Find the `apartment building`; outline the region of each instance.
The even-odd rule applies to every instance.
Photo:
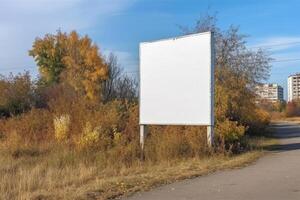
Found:
[[[283,89],[280,85],[276,84],[259,84],[261,85],[257,85],[255,89],[256,89],[256,93],[258,97],[259,100],[266,100],[272,102],[282,101],[284,100],[283,93]]]
[[[293,100],[299,99],[300,97],[300,73],[297,74],[293,75],[292,75],[288,77],[288,100],[289,102]]]

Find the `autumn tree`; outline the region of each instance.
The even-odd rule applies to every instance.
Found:
[[[264,123],[266,117],[258,109],[255,103],[255,94],[253,89],[256,84],[266,80],[269,76],[271,58],[267,55],[269,54],[261,49],[255,50],[247,48],[246,43],[246,36],[240,33],[239,28],[231,25],[227,30],[221,30],[217,25],[217,18],[213,15],[207,15],[197,21],[197,22],[194,28],[183,28],[185,34],[209,31],[214,32],[215,44],[215,53],[216,57],[215,70],[215,112],[216,120],[219,124],[228,120],[237,122],[239,124],[249,128],[248,131],[252,132],[256,131],[257,120],[261,115],[263,119],[261,123]]]
[[[286,106],[286,102],[284,101],[279,101],[273,102],[269,100],[263,99],[258,99],[258,103],[257,101],[259,107],[271,113],[272,112],[283,112],[285,110]]]
[[[29,55],[33,57],[38,65],[41,78],[41,81],[47,84],[59,83],[61,73],[66,67],[62,59],[67,55],[66,49],[66,45],[67,35],[58,30],[57,35],[47,34],[42,38],[36,38],[33,45],[31,50],[29,51]]]
[[[42,82],[48,85],[59,83],[65,83],[70,85],[77,91],[90,99],[96,99],[100,96],[101,86],[101,82],[108,77],[107,65],[101,55],[100,55],[98,46],[92,42],[92,41],[88,36],[80,37],[77,32],[73,31],[69,34],[58,31],[56,35],[50,34],[45,35],[44,38],[37,38],[34,43],[32,49],[29,53],[35,60],[39,68]]]

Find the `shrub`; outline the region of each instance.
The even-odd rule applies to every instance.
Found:
[[[22,138],[22,143],[33,143],[45,141],[49,140],[53,134],[53,119],[52,115],[49,111],[42,109],[32,109],[32,110],[19,116],[14,117],[3,120],[0,121],[0,132],[2,132],[5,138],[12,138],[15,133],[18,137]]]
[[[77,142],[77,147],[82,150],[93,149],[97,148],[99,150],[106,150],[110,147],[112,146],[112,139],[107,131],[103,130],[101,126],[100,126],[93,128],[91,124],[92,123],[87,122],[83,130],[82,134]]]
[[[62,115],[59,117],[55,117],[53,122],[54,126],[55,139],[60,142],[66,141],[69,137],[70,123],[70,116],[68,115]]]
[[[259,134],[263,134],[263,133],[268,125],[269,125],[271,117],[269,113],[266,111],[262,109],[255,109],[249,122],[248,125],[249,126],[248,131],[249,133],[257,135]]]
[[[31,109],[34,105],[34,84],[31,80],[31,78],[28,71],[23,74],[19,74],[15,75],[15,76],[11,74],[7,77],[1,76],[0,79],[0,117],[4,117],[3,116],[7,117],[17,115],[25,112]]]
[[[87,123],[83,130],[82,136],[80,138],[78,142],[78,147],[81,149],[93,146],[99,141],[100,135],[99,131],[100,127],[99,128],[95,128],[93,129],[90,123]]]
[[[138,138],[139,134],[139,120],[138,122],[139,116],[139,106],[136,104],[130,104],[130,105],[127,110],[127,113],[126,122],[122,131],[122,133],[126,139],[126,141],[133,141]]]
[[[215,130],[217,139],[218,139],[220,143],[219,145],[223,145],[225,149],[232,151],[239,151],[240,149],[240,142],[245,134],[247,128],[241,125],[238,125],[238,122],[234,121],[231,121],[227,119],[225,121],[217,123]]]

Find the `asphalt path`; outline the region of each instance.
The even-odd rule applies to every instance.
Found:
[[[300,200],[300,125],[286,122],[273,125],[276,131],[274,136],[279,138],[279,145],[277,145],[265,156],[252,165],[244,168],[217,172],[210,175],[205,176],[189,180],[182,181],[154,189],[148,192],[144,192],[138,193],[125,200]]]

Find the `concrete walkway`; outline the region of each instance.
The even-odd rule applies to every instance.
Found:
[[[214,200],[300,200],[300,126],[295,124],[285,123],[274,125],[276,132],[275,136],[280,138],[280,145],[268,155],[260,159],[254,164],[245,168],[226,171],[222,171],[206,176],[180,182],[161,187],[148,192],[138,193],[126,200]]]

